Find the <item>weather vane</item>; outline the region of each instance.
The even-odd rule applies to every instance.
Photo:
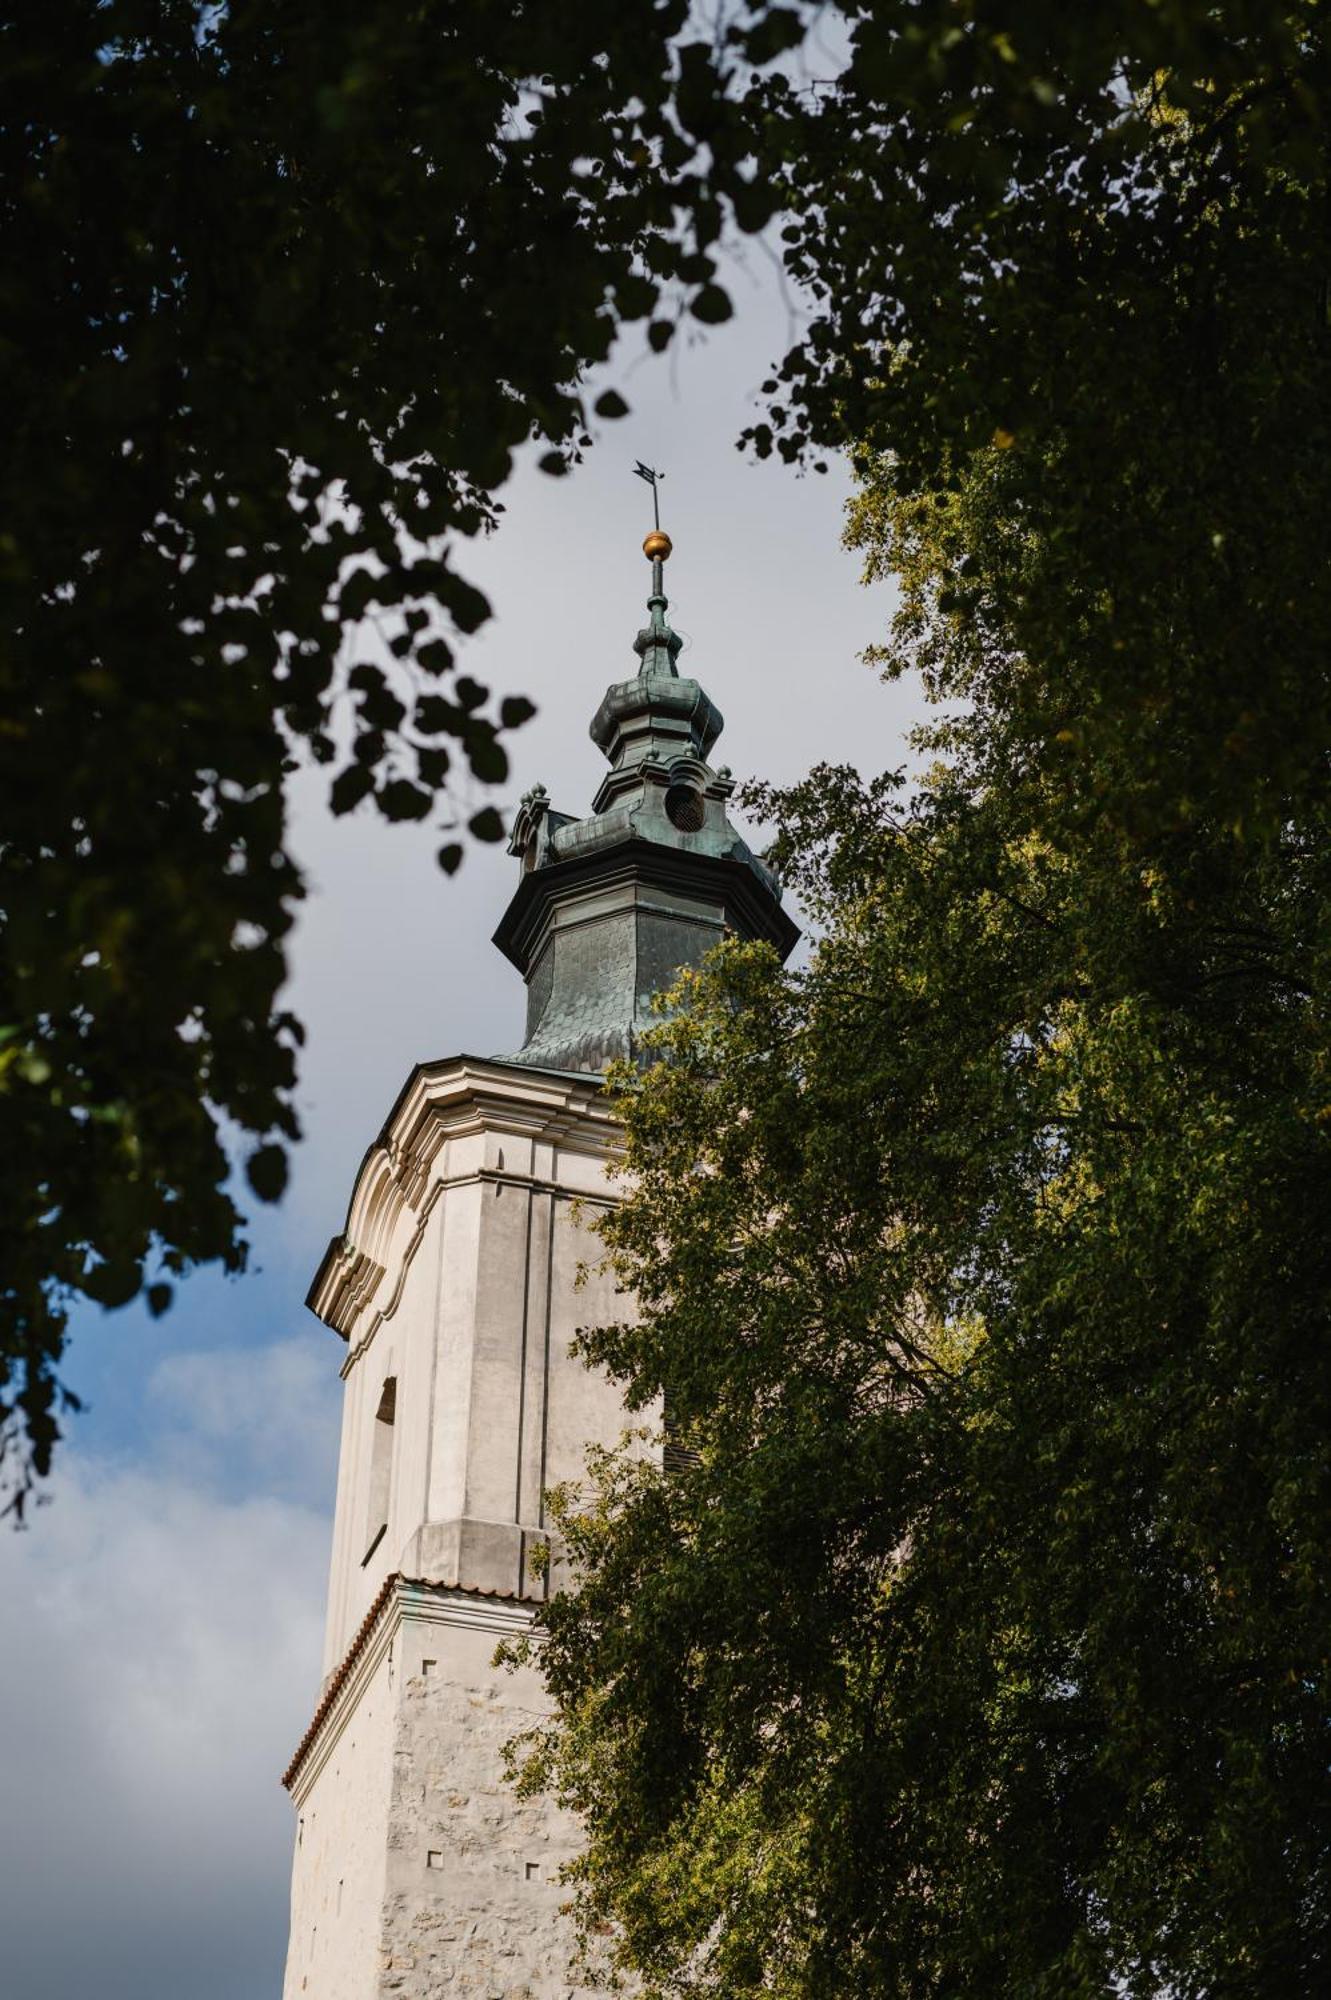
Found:
[[[669,536],[661,529],[659,510],[659,485],[665,474],[639,461],[634,466],[635,474],[650,485],[653,495],[654,529],[644,542],[644,552],[656,565],[669,558],[672,546]]]

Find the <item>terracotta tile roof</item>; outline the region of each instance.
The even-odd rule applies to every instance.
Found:
[[[282,1786],[289,1791],[328,1714],[369,1638],[398,1583],[404,1580],[399,1572],[391,1572],[384,1580],[342,1660],[328,1681],[316,1707],[314,1714],[281,1780]]]
[[[502,1590],[486,1590],[473,1587],[444,1585],[425,1578],[406,1577],[402,1572],[392,1572],[385,1578],[340,1663],[328,1680],[311,1720],[281,1780],[283,1788],[290,1790],[329,1713],[372,1634],[397,1586],[402,1585],[423,1589],[447,1590],[451,1593],[512,1601],[513,1593]]]

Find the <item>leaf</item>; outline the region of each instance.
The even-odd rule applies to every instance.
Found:
[[[280,1144],[272,1143],[260,1147],[251,1154],[246,1163],[246,1175],[252,1190],[260,1200],[266,1203],[275,1203],[280,1199],[286,1188],[288,1179],[288,1164],[285,1150]]]
[[[331,811],[339,817],[351,811],[374,789],[374,780],[372,771],[366,764],[357,762],[345,767],[334,780],[330,789],[329,799]]]
[[[612,388],[605,391],[598,398],[594,406],[596,414],[607,419],[621,419],[629,414],[629,406],[621,394]]]
[[[340,616],[345,620],[354,621],[363,617],[372,603],[376,601],[378,579],[375,572],[367,566],[360,566],[349,573],[342,581],[338,598]]]
[[[798,9],[781,6],[768,6],[754,26],[738,31],[739,41],[749,59],[760,65],[768,63],[802,43],[807,31],[806,20]]]
[[[391,821],[422,819],[430,812],[433,802],[432,792],[405,778],[398,778],[384,785],[377,794],[377,802],[382,815]]]
[[[495,842],[503,838],[505,830],[503,818],[496,808],[487,806],[472,816],[468,823],[470,831],[475,838],[487,842]]]
[[[509,761],[505,748],[490,734],[480,734],[468,739],[466,747],[471,770],[476,777],[483,782],[493,784],[501,783],[508,777]]]
[[[415,727],[424,734],[448,733],[456,735],[463,735],[467,722],[466,712],[455,703],[443,697],[426,695],[418,699],[413,718]]]
[[[447,671],[453,664],[452,650],[442,638],[435,637],[417,649],[415,657],[418,664],[428,673],[437,675]]]
[[[456,873],[462,862],[464,855],[464,847],[459,843],[446,843],[439,849],[436,858],[439,865],[448,876]]]
[[[734,309],[728,293],[719,284],[707,284],[690,300],[690,310],[695,318],[706,324],[722,324],[732,317]]]
[[[363,693],[358,704],[361,722],[367,727],[380,734],[397,729],[406,714],[405,705],[386,685]]]
[[[503,727],[509,729],[520,727],[535,716],[538,711],[535,704],[526,697],[518,695],[504,697],[500,706],[500,720]]]
[[[138,1262],[130,1258],[105,1260],[86,1271],[82,1281],[82,1289],[88,1297],[108,1310],[117,1309],[127,1304],[137,1295],[141,1280],[141,1270]]]
[[[478,631],[491,615],[489,600],[482,592],[450,570],[437,584],[439,597],[446,605],[458,629],[466,636]],[[437,657],[431,650],[431,671],[436,670],[434,664]],[[423,648],[420,657],[429,649]]]
[[[631,322],[645,317],[653,310],[658,294],[658,288],[651,280],[635,272],[622,278],[615,284],[615,305],[618,316],[623,322]]]
[[[766,228],[776,210],[776,203],[768,187],[757,182],[740,180],[736,182],[731,191],[732,204],[737,226],[747,234],[756,234]]]

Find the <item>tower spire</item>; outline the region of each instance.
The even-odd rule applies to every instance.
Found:
[[[667,617],[668,601],[664,589],[664,564],[672,553],[673,544],[660,525],[658,487],[665,474],[638,461],[634,473],[651,485],[655,525],[643,541],[643,553],[652,564],[652,588],[647,603],[649,622],[637,635],[634,646],[640,658],[639,678],[676,675],[675,659],[682,645],[680,637],[671,630]]]
[[[700,683],[675,667],[682,640],[668,622],[662,569],[672,549],[667,533],[655,525],[642,545],[653,570],[648,622],[635,638],[638,674],[608,686],[590,728],[609,765],[584,818],[554,812],[544,791],[527,795],[516,817],[509,846],[524,872],[494,940],[523,974],[529,997],[528,1033],[513,1062],[565,1072],[604,1070],[614,1058],[635,1055],[656,993],[667,989],[682,966],[696,963],[726,931],[769,941],[785,958],[798,936],[772,872],[751,851],[726,813],[735,785],[729,770],[709,761],[724,720]],[[656,489],[660,474],[641,464],[635,471]]]

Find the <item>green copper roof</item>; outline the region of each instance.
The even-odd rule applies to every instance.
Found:
[[[649,621],[634,641],[638,673],[608,687],[591,723],[591,734],[610,764],[586,818],[554,812],[544,787],[534,787],[521,802],[508,848],[521,862],[522,880],[494,939],[528,981],[528,1038],[514,1060],[565,1070],[600,1070],[618,1056],[630,1056],[651,1016],[651,998],[729,931],[768,938],[785,957],[799,932],[780,906],[781,886],[732,825],[726,807],[735,787],[729,771],[708,762],[724,718],[696,680],[679,676],[676,664],[682,641],[669,625],[661,556],[653,551]]]

